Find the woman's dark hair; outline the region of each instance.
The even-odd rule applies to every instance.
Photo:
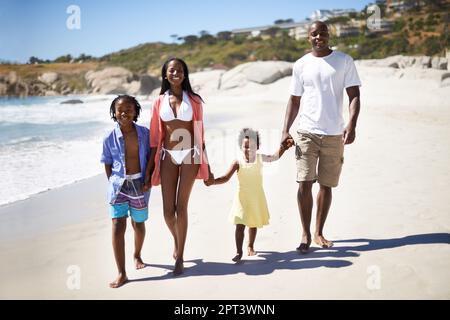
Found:
[[[257,149],[259,149],[260,143],[260,135],[258,131],[250,128],[244,128],[240,131],[238,141],[239,142],[239,146],[242,146],[242,143],[245,138],[247,138],[250,140],[254,140],[256,141]]]
[[[184,79],[182,83],[182,87],[183,91],[186,91],[191,97],[195,98],[195,97],[199,98],[202,102],[204,102],[201,96],[193,91],[193,90],[190,83],[189,77],[189,73],[187,65],[182,59],[174,57],[170,58],[163,64],[161,72],[162,78],[162,82],[161,87],[160,94],[164,94],[166,91],[170,89],[170,84],[166,76],[169,63],[173,61],[178,61],[182,66],[183,67]]]
[[[117,120],[115,112],[115,105],[117,101],[122,99],[127,100],[133,103],[135,107],[135,110],[136,114],[133,120],[135,123],[140,116],[141,106],[134,96],[126,95],[118,95],[112,102],[110,108],[110,113],[111,117],[114,121],[118,121]]]

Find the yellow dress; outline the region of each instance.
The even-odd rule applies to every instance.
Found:
[[[265,194],[263,188],[262,163],[262,159],[261,155],[257,154],[256,159],[254,163],[246,163],[245,159],[239,160],[239,169],[237,173],[238,177],[238,190],[234,199],[230,214],[230,221],[234,224],[242,224],[248,227],[255,227],[260,228],[265,225],[269,225],[269,214]]]

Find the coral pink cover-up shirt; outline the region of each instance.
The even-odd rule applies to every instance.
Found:
[[[160,117],[160,111],[164,95],[160,95],[154,102],[152,108],[152,117],[150,123],[150,148],[157,148],[157,151],[155,155],[155,165],[151,180],[152,187],[161,184],[160,171],[160,163],[162,147],[165,135],[165,129],[162,121]],[[205,152],[204,151],[204,137],[203,114],[203,109],[198,97],[194,97],[190,94],[189,96],[193,111],[193,119],[194,143],[197,147],[200,155],[200,167],[196,179],[200,179],[207,180],[209,176],[208,164]]]

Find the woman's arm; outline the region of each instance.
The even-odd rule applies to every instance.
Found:
[[[228,182],[235,172],[239,170],[239,165],[238,161],[235,160],[231,166],[226,174],[220,177],[213,180],[213,184],[222,184]]]

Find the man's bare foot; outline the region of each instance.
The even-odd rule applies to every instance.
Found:
[[[253,256],[257,254],[257,252],[255,251],[253,247],[248,247],[248,256]]]
[[[136,269],[137,270],[144,268],[145,268],[146,265],[145,264],[142,260],[140,256],[135,256],[134,260]]]
[[[318,245],[323,248],[331,248],[333,246],[333,242],[326,239],[321,235],[315,235],[314,238],[314,242]]]
[[[110,283],[109,286],[112,288],[118,288],[125,284],[127,281],[128,283],[128,279],[126,275],[127,274],[124,274],[120,273],[116,279],[116,280]]]
[[[184,270],[183,259],[179,258],[179,260],[177,257],[175,264],[173,273],[175,276],[180,275],[182,274]]]
[[[241,253],[237,253],[232,259],[232,261],[237,262],[239,262],[241,259],[243,254]]]
[[[309,235],[303,235],[302,238],[302,240],[300,244],[296,249],[298,251],[302,254],[305,254],[309,252],[309,250],[311,243],[311,236]]]

